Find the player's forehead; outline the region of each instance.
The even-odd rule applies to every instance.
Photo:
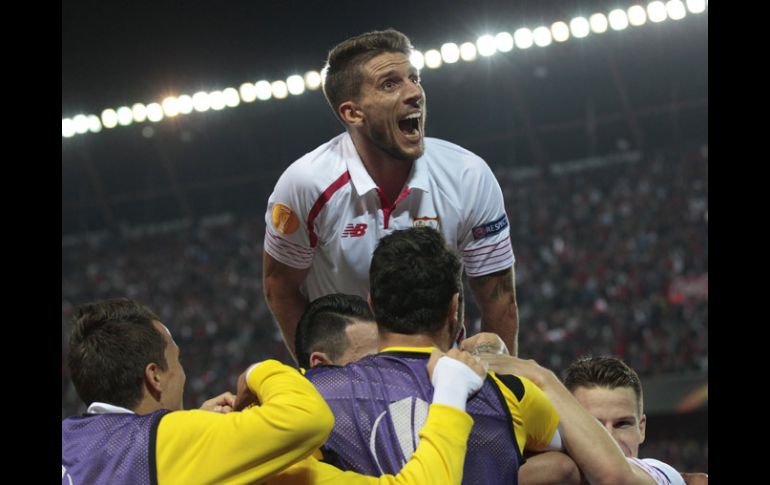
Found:
[[[638,407],[635,391],[630,387],[617,387],[613,388],[603,387],[589,387],[581,386],[576,388],[574,394],[577,400],[592,414],[598,418],[611,420],[631,416],[638,418]]]
[[[404,54],[400,52],[384,52],[374,56],[363,65],[363,71],[369,78],[375,80],[395,73],[404,75],[417,74],[417,70],[410,62],[408,57]]]

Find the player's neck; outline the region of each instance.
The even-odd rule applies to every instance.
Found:
[[[398,159],[393,157],[366,139],[351,133],[352,140],[360,158],[372,179],[391,203],[395,202],[402,190],[412,170],[413,161]]]
[[[386,332],[380,331],[378,338],[378,346],[380,350],[391,347],[435,347],[444,352],[449,351],[449,340],[445,331],[441,331],[435,334],[404,334],[393,332]]]

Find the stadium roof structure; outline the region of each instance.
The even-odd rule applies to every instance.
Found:
[[[626,150],[642,150],[708,140],[708,13],[686,13],[681,19],[655,22],[646,1],[583,1],[565,2],[466,0],[392,3],[368,1],[272,0],[257,2],[66,2],[62,6],[62,119],[81,114],[94,114],[92,121],[107,108],[162,101],[165,97],[235,88],[246,82],[283,80],[310,70],[320,70],[328,49],[346,37],[370,30],[393,27],[406,33],[423,53],[449,43],[475,43],[481,35],[508,32],[515,41],[512,49],[472,61],[446,62],[438,69],[422,68],[428,104],[427,134],[455,142],[481,155],[494,168],[522,168]],[[193,219],[226,211],[262,214],[276,178],[290,162],[342,131],[319,90],[307,90],[299,95],[237,103],[236,107],[187,114],[62,137],[62,235],[182,218]],[[617,30],[598,19],[584,36],[573,35],[563,43],[553,39],[553,23],[619,10],[630,13],[635,4],[647,12],[644,24]],[[532,31],[542,25],[552,32],[549,45],[534,36]],[[676,17],[679,6],[658,1],[669,8],[668,17]],[[707,2],[681,1],[688,7]]]

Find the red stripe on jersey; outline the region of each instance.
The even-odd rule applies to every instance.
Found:
[[[325,190],[314,204],[309,213],[307,221],[307,225],[311,247],[315,248],[317,244],[317,235],[315,234],[313,225],[314,221],[324,206],[330,199],[334,193],[346,184],[347,184],[350,179],[350,175],[348,171],[346,171]]]
[[[306,255],[310,254],[311,255],[313,254],[313,250],[297,244],[287,240],[281,237],[276,235],[269,231],[266,231],[266,234],[270,236],[273,239],[279,241],[281,245],[287,245],[291,248]]]
[[[479,251],[486,248],[494,247],[499,246],[499,245],[510,241],[509,237],[508,239],[502,240],[496,243],[495,243],[488,245],[470,249],[463,249],[464,253],[469,253]],[[475,256],[475,254],[469,254],[468,257],[473,256]]]

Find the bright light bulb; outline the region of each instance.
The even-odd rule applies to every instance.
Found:
[[[117,112],[113,109],[105,109],[101,114],[101,119],[102,123],[105,128],[113,128],[117,126],[118,120]]]
[[[264,101],[270,99],[272,96],[272,89],[271,85],[268,81],[262,80],[255,83],[255,87],[257,98]]]
[[[492,56],[496,51],[495,38],[490,35],[483,35],[477,39],[476,44],[478,51],[479,55],[487,57]]]
[[[126,126],[130,125],[133,121],[133,113],[131,109],[126,106],[122,106],[117,109],[118,124],[122,126]]]
[[[669,0],[666,4],[666,8],[669,18],[673,20],[680,20],[686,16],[686,9],[684,4],[679,0]]]
[[[590,26],[588,20],[583,17],[574,17],[570,22],[570,29],[573,36],[577,38],[584,38],[589,34],[590,30]]]
[[[634,5],[628,9],[628,23],[633,26],[640,26],[646,23],[647,18],[647,14],[643,6],[638,5]]]
[[[102,125],[100,120],[97,116],[92,114],[88,116],[88,129],[93,133],[99,133],[102,129]]]
[[[315,71],[307,71],[304,76],[304,81],[308,89],[313,90],[317,90],[321,85],[321,76],[319,72]]]
[[[508,32],[501,32],[495,35],[495,47],[497,51],[505,53],[511,51],[514,47],[514,37]]]
[[[621,9],[615,9],[610,12],[608,16],[609,24],[612,29],[618,31],[626,29],[628,27],[629,23],[628,17],[625,11]]]
[[[75,127],[73,120],[69,118],[63,118],[62,121],[62,137],[70,138],[76,134]]]
[[[305,90],[305,85],[304,80],[301,76],[297,75],[293,75],[288,77],[286,81],[288,92],[293,95],[298,95],[302,94]]]
[[[277,99],[285,99],[288,95],[288,88],[285,82],[281,80],[278,80],[271,83],[271,89],[273,96]]]
[[[203,112],[208,111],[211,107],[210,98],[208,93],[204,91],[201,91],[196,93],[192,96],[193,106],[195,110],[199,112]]]
[[[138,123],[145,122],[147,115],[146,110],[146,106],[141,103],[135,103],[132,107],[132,114],[134,122]]]
[[[441,46],[440,51],[441,57],[444,62],[450,64],[455,63],[459,60],[460,56],[459,47],[454,43],[446,43]]]
[[[240,103],[240,98],[238,92],[235,88],[229,87],[223,91],[223,98],[226,106],[232,108],[237,107]]]
[[[226,105],[224,96],[222,91],[216,90],[209,93],[210,109],[218,111],[224,109]]]
[[[409,58],[411,65],[415,67],[418,71],[423,69],[425,65],[424,55],[421,51],[417,50],[413,50]]]
[[[570,34],[569,27],[564,21],[558,21],[553,23],[551,27],[551,32],[554,40],[558,42],[563,42],[569,39]]]
[[[149,121],[156,122],[163,120],[164,115],[162,106],[158,103],[150,103],[147,107],[147,117]]]
[[[464,42],[460,47],[460,57],[465,61],[474,61],[477,57],[477,50],[475,44],[468,42]]]
[[[706,8],[706,4],[705,0],[687,0],[686,2],[688,10],[692,13],[695,14],[703,13]]]
[[[192,112],[194,108],[194,105],[192,97],[186,94],[182,94],[177,99],[177,106],[179,113],[184,114],[188,114]]]
[[[249,103],[256,100],[256,89],[254,83],[243,83],[239,88],[239,93],[242,101]]]
[[[550,30],[544,26],[540,26],[535,28],[532,33],[535,44],[540,47],[546,47],[552,43],[552,38]]]
[[[591,15],[589,19],[589,23],[592,31],[597,34],[601,34],[606,32],[608,28],[608,22],[607,18],[604,14],[600,13],[596,13]]]
[[[179,113],[177,98],[172,96],[171,96],[164,99],[161,103],[165,117],[176,117]]]
[[[428,68],[435,69],[440,67],[442,63],[442,59],[441,54],[438,50],[434,49],[429,49],[431,50],[426,51],[424,55],[425,60],[425,64]]]
[[[667,13],[666,8],[662,1],[657,0],[652,2],[647,5],[647,13],[650,21],[656,23],[664,21],[667,17]]]

